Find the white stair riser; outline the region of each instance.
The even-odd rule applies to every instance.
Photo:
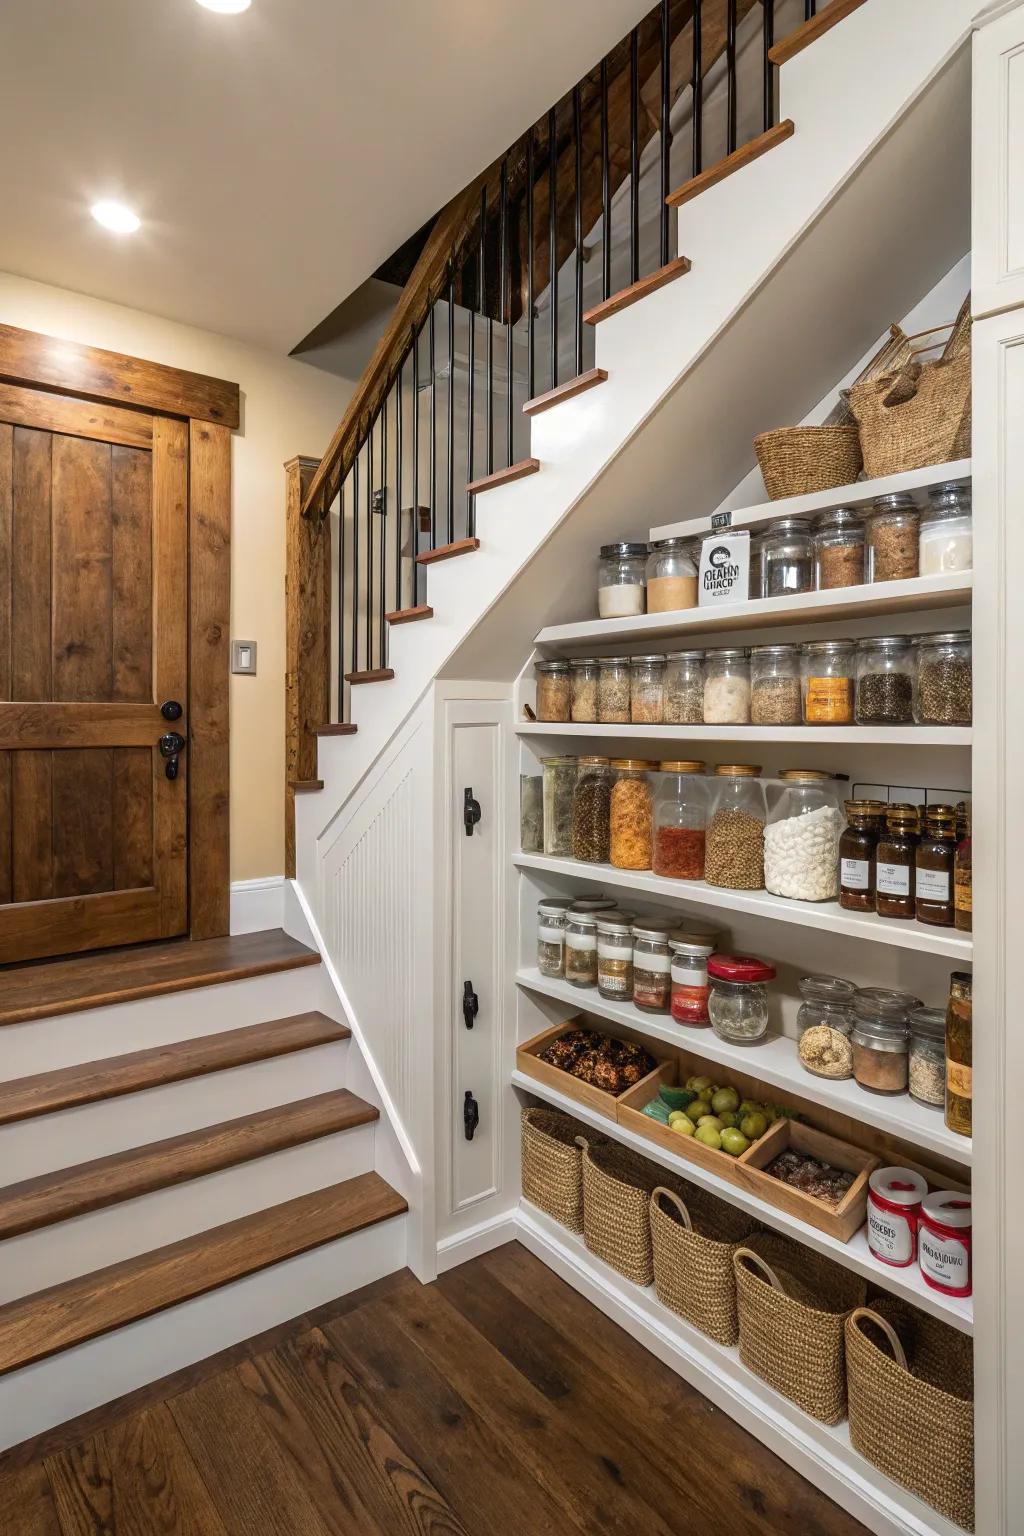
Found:
[[[54,1113],[0,1128],[0,1185],[6,1185],[59,1169],[345,1086],[345,1065],[349,1042],[342,1041]]]
[[[374,1126],[370,1123],[150,1194],[6,1241],[0,1248],[0,1304],[149,1251],[193,1234],[373,1170]]]

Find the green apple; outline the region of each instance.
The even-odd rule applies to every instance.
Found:
[[[733,1087],[721,1087],[712,1097],[712,1108],[716,1114],[726,1111],[732,1112],[737,1110],[740,1101],[738,1092]]]
[[[708,1124],[699,1126],[695,1133],[695,1139],[714,1150],[720,1150],[722,1146],[720,1133],[714,1126]]]
[[[723,1130],[723,1123],[717,1116],[711,1115],[706,1115],[701,1117],[697,1123],[699,1128],[710,1125],[717,1131]]]
[[[768,1121],[764,1112],[750,1112],[742,1118],[739,1128],[742,1134],[751,1141],[756,1141],[765,1133],[768,1127]]]
[[[680,1115],[677,1119],[670,1121],[669,1126],[670,1130],[678,1134],[685,1136],[694,1136],[696,1133],[693,1123],[684,1115]]]
[[[732,1156],[737,1157],[748,1149],[750,1142],[742,1132],[733,1128],[726,1128],[721,1134],[722,1149]]]

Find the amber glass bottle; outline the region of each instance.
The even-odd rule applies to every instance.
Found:
[[[971,806],[969,802],[960,802],[957,807],[957,843],[954,866],[954,892],[955,926],[959,931],[972,932],[972,839]]]
[[[946,1020],[946,1074],[945,1123],[950,1130],[965,1136],[972,1135],[972,978],[970,973],[956,971],[951,974],[950,989]]]
[[[840,867],[840,906],[847,910],[875,912],[876,890],[876,853],[880,828],[880,818],[885,813],[881,802],[868,800],[854,801],[845,802],[847,826],[841,836],[839,845]]]
[[[937,926],[954,926],[954,900],[953,891],[956,844],[956,819],[953,807],[946,805],[935,805],[924,810],[920,838],[915,853],[915,880],[916,916],[921,923]]]
[[[885,828],[880,834],[876,852],[876,911],[881,916],[911,920],[916,916],[915,897],[914,856],[918,839],[918,807],[907,803],[896,803],[889,806],[886,813]]]

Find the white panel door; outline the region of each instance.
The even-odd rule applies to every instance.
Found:
[[[975,34],[973,70],[973,309],[976,318],[1024,304],[1024,3],[980,28]]]

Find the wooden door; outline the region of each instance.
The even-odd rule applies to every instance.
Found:
[[[0,383],[0,963],[184,934],[187,924],[187,750],[179,756],[177,777],[168,778],[159,739],[170,730],[187,737],[188,491],[188,426],[185,422]],[[160,711],[168,700],[181,703],[182,717],[169,722]]]

